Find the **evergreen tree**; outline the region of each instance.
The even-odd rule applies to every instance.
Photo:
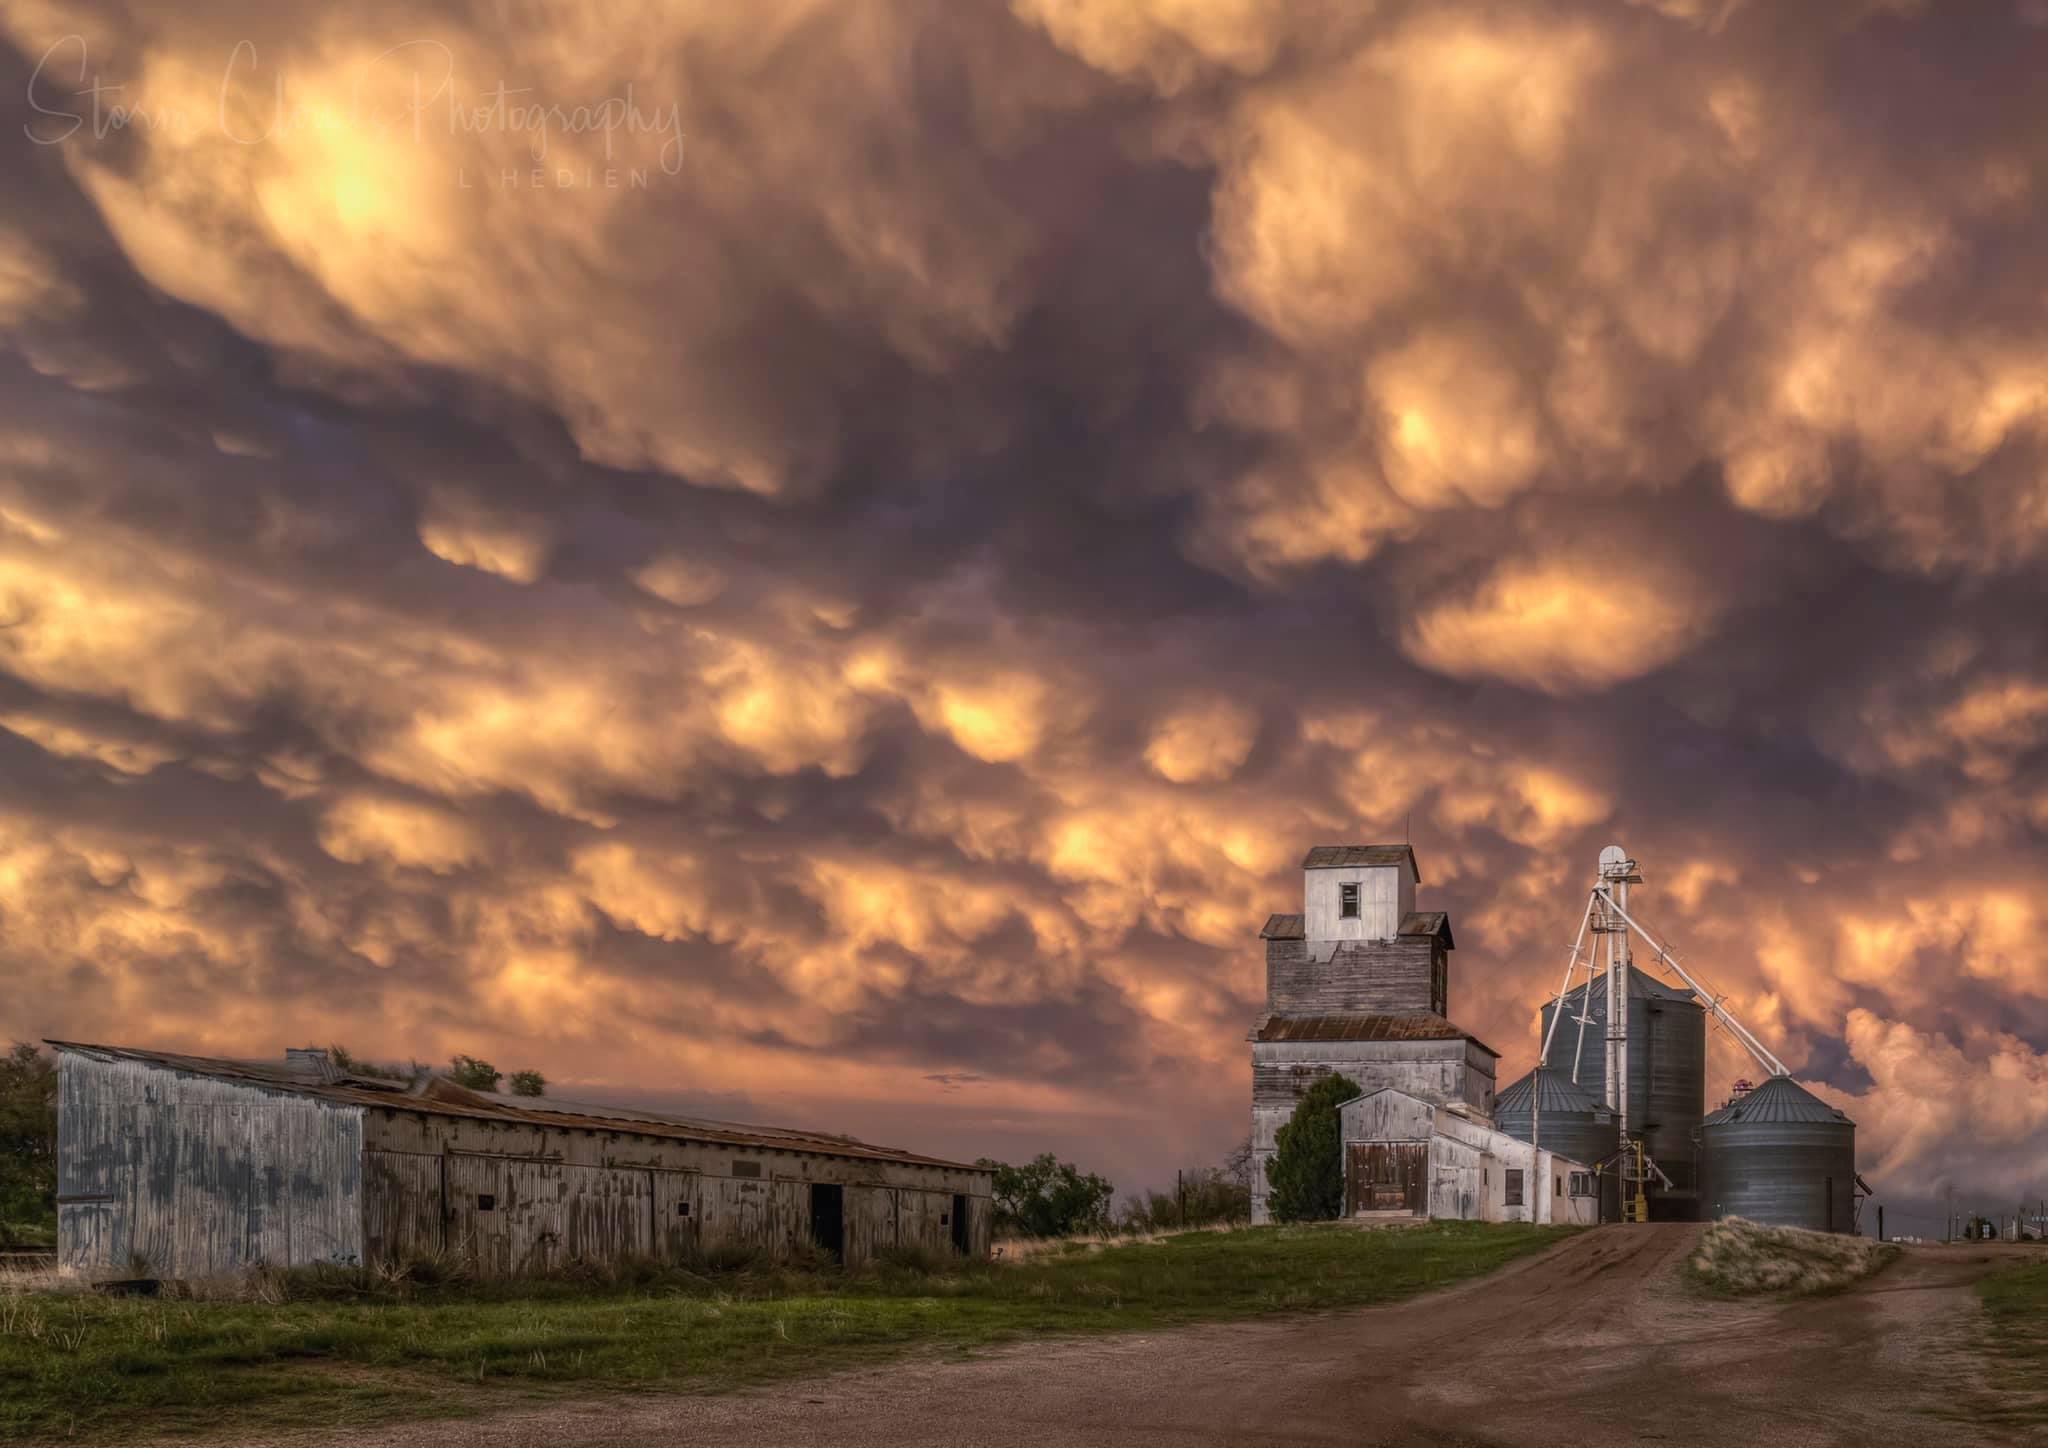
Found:
[[[1331,1075],[1315,1083],[1300,1099],[1292,1116],[1277,1134],[1275,1155],[1265,1164],[1270,1189],[1269,1208],[1274,1220],[1285,1222],[1335,1219],[1342,1213],[1344,1198],[1340,1106],[1362,1094],[1357,1084],[1343,1075]]]

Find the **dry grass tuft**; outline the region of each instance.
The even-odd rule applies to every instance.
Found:
[[[1199,1234],[1226,1233],[1247,1230],[1249,1223],[1235,1222],[1185,1228],[1172,1228],[1155,1231],[1099,1233],[1047,1238],[1003,1237],[995,1242],[997,1260],[1006,1263],[1026,1262],[1079,1253],[1094,1253],[1115,1247],[1158,1244],[1173,1238]]]
[[[1687,1265],[1691,1279],[1711,1290],[1737,1296],[1768,1294],[1808,1295],[1838,1291],[1878,1271],[1898,1256],[1899,1248],[1860,1237],[1762,1225],[1740,1218],[1728,1218],[1709,1224]]]
[[[83,1290],[87,1283],[76,1272],[51,1265],[40,1265],[29,1267],[0,1263],[0,1297],[37,1293],[51,1293]]]

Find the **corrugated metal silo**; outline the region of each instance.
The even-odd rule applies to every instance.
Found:
[[[1647,1152],[1673,1183],[1671,1191],[1651,1191],[1652,1217],[1664,1220],[1694,1219],[1698,1214],[1697,1134],[1704,1113],[1706,1040],[1705,1010],[1685,988],[1666,984],[1632,966],[1628,970],[1628,1122],[1631,1134],[1642,1138]],[[1583,1053],[1579,1056],[1578,1085],[1598,1101],[1605,1101],[1606,988],[1603,977],[1592,981]],[[1566,1014],[1555,1035],[1546,1064],[1550,1071],[1569,1081],[1580,1036],[1577,1020],[1589,989],[1581,986],[1566,997]],[[1546,1034],[1556,1001],[1542,1008]]]
[[[1614,1114],[1599,1100],[1555,1071],[1546,1070],[1542,1079],[1540,1146],[1595,1169],[1618,1151],[1618,1128]],[[1524,1076],[1497,1093],[1494,1118],[1499,1130],[1522,1141],[1532,1141],[1531,1075]],[[1620,1173],[1612,1163],[1600,1179],[1601,1221],[1620,1220]]]
[[[1739,1216],[1761,1224],[1837,1232],[1854,1231],[1855,1123],[1786,1076],[1775,1076],[1704,1119],[1702,1130],[1702,1203],[1705,1217]]]

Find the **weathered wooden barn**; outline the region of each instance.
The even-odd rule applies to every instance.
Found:
[[[1409,1216],[1459,1220],[1597,1223],[1600,1219],[1599,1185],[1592,1167],[1539,1148],[1500,1131],[1466,1105],[1431,1101],[1391,1087],[1362,1093],[1340,1109],[1342,1147],[1347,1169],[1347,1213],[1370,1216]]]
[[[1304,911],[1270,916],[1261,932],[1267,955],[1268,992],[1265,1015],[1248,1037],[1252,1044],[1252,1219],[1269,1220],[1265,1166],[1301,1095],[1320,1078],[1341,1073],[1367,1092],[1389,1087],[1434,1104],[1462,1107],[1482,1121],[1492,1117],[1498,1053],[1448,1019],[1452,930],[1447,914],[1415,910],[1419,873],[1412,848],[1405,845],[1315,846],[1304,856]]]
[[[323,1051],[291,1051],[276,1065],[201,1058],[52,1040],[59,1063],[58,1189],[60,1263],[87,1273],[196,1278],[246,1268],[460,1259],[487,1276],[636,1258],[684,1262],[734,1247],[783,1254],[809,1241],[855,1265],[897,1245],[985,1256],[991,1243],[990,1170],[816,1133],[692,1119],[639,1110],[470,1091],[441,1076],[401,1082],[342,1074]]]

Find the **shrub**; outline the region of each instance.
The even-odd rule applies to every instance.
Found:
[[[487,1061],[459,1053],[451,1059],[450,1079],[458,1085],[468,1089],[495,1093],[503,1074]]]
[[[1106,1179],[1079,1170],[1047,1153],[1017,1168],[984,1157],[977,1164],[993,1170],[992,1196],[995,1232],[1036,1237],[1052,1237],[1107,1230],[1114,1187]]]
[[[545,1094],[546,1080],[539,1070],[522,1070],[513,1072],[509,1078],[509,1087],[512,1095],[523,1097],[540,1097]]]
[[[1281,1222],[1329,1220],[1341,1215],[1344,1200],[1340,1107],[1361,1093],[1356,1083],[1341,1075],[1331,1075],[1317,1082],[1302,1096],[1292,1116],[1277,1134],[1275,1155],[1265,1165],[1272,1192],[1268,1202],[1274,1219]]]
[[[339,1044],[331,1044],[327,1049],[330,1061],[342,1075],[349,1076],[398,1081],[408,1081],[413,1074],[401,1069],[372,1062],[355,1055]]]

